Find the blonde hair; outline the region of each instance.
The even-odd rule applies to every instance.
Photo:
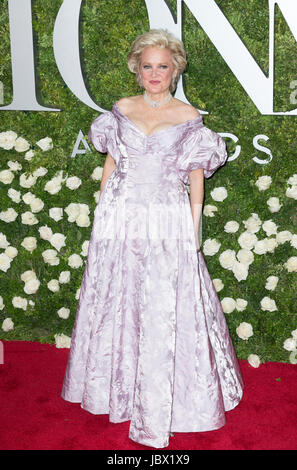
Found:
[[[147,47],[154,47],[167,48],[171,53],[174,66],[177,70],[177,74],[173,77],[169,88],[171,93],[174,91],[180,76],[185,70],[187,63],[185,50],[182,42],[166,29],[151,29],[151,30],[137,37],[132,43],[130,52],[128,56],[128,67],[130,71],[136,75],[136,80],[141,87],[142,83],[139,68],[142,51]]]

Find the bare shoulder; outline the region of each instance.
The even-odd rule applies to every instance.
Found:
[[[132,108],[134,108],[137,104],[140,98],[139,95],[135,95],[137,96],[131,96],[120,98],[116,103],[120,110],[124,112],[124,113],[128,113],[130,112]]]
[[[198,110],[193,106],[189,104],[187,104],[177,99],[175,99],[175,105],[176,109],[183,120],[189,120],[197,118],[200,114]]]

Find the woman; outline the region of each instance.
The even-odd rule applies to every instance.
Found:
[[[120,99],[109,112],[101,114],[92,124],[89,136],[96,149],[102,153],[107,152],[101,184],[101,194],[95,211],[86,267],[83,277],[76,319],[62,393],[64,400],[81,403],[81,407],[94,414],[109,414],[109,421],[116,423],[130,420],[129,437],[140,444],[158,448],[166,447],[173,432],[196,432],[217,429],[225,425],[225,412],[234,408],[242,397],[242,379],[221,305],[199,247],[198,228],[203,198],[204,177],[209,177],[227,160],[226,145],[220,136],[203,125],[202,118],[195,108],[176,99],[171,94],[187,64],[183,44],[166,30],[151,30],[135,39],[127,63],[145,92],[139,95]],[[186,187],[190,184],[190,198]]]

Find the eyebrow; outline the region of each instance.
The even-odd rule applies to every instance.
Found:
[[[169,63],[165,61],[163,62],[161,62],[156,65],[169,65]],[[143,66],[144,64],[147,65],[151,65],[152,63],[148,61],[146,61],[142,62]]]

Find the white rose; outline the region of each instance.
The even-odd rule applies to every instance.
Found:
[[[47,285],[48,289],[52,291],[52,292],[56,292],[59,291],[60,287],[58,280],[54,279],[53,279],[47,283]]]
[[[36,292],[39,288],[40,284],[40,281],[37,279],[32,279],[28,281],[25,284],[24,288],[24,292],[27,294],[31,294],[36,293]]]
[[[11,258],[4,253],[1,253],[0,256],[0,270],[4,272],[8,272],[6,271],[10,268]]]
[[[61,180],[55,177],[53,179],[47,182],[44,188],[44,190],[53,195],[58,193],[61,189]]]
[[[14,146],[16,151],[18,152],[22,152],[26,151],[30,148],[30,144],[27,141],[27,140],[21,137],[18,137],[15,141],[15,146]]]
[[[236,221],[229,221],[225,224],[224,228],[225,232],[230,233],[234,233],[238,231],[239,227],[239,223]]]
[[[37,279],[36,274],[33,270],[28,270],[21,274],[21,280],[26,283],[27,282],[33,279]]]
[[[239,250],[236,255],[239,262],[245,265],[249,265],[248,266],[254,261],[254,255],[252,251],[244,248],[243,248]]]
[[[265,287],[267,290],[271,290],[271,291],[275,289],[277,285],[279,278],[276,276],[270,276],[266,279],[266,283]]]
[[[10,317],[8,318],[7,318],[3,321],[2,326],[3,331],[7,332],[13,330],[14,328],[14,323]]]
[[[40,167],[34,171],[33,174],[36,177],[41,177],[45,175],[46,173],[47,175],[48,170],[44,167]]]
[[[246,279],[248,275],[248,266],[237,261],[233,262],[232,271],[234,275],[239,282]]]
[[[60,274],[59,279],[59,283],[69,283],[70,281],[70,271],[62,271]]]
[[[258,368],[261,362],[259,356],[255,354],[250,354],[248,357],[248,362],[252,367],[257,368]]]
[[[75,254],[73,254],[68,258],[68,262],[69,266],[75,269],[81,267],[83,265],[83,261],[82,259],[79,255]]]
[[[272,234],[277,234],[277,227],[275,223],[271,220],[266,220],[262,225],[262,229],[266,232],[267,236],[274,235]]]
[[[31,206],[31,210],[33,213],[37,213],[41,211],[43,209],[44,205],[43,201],[42,200],[38,198],[34,198],[30,205]]]
[[[66,237],[63,234],[59,233],[55,233],[49,240],[51,244],[56,250],[60,251],[60,249],[64,246],[66,246],[65,241]]]
[[[13,222],[17,218],[18,214],[13,208],[10,208],[5,211],[0,212],[0,219],[7,223]]]
[[[228,249],[226,250],[220,254],[219,259],[219,261],[221,265],[224,269],[232,270],[233,266],[236,261],[235,255],[235,251],[233,250]]]
[[[216,292],[217,292],[221,291],[224,287],[224,285],[221,279],[215,278],[217,279],[213,279],[212,281],[214,285]]]
[[[290,177],[287,181],[288,184],[293,185],[297,185],[297,174],[294,174],[294,175]]]
[[[290,241],[290,245],[295,248],[297,249],[297,234],[293,234]]]
[[[35,196],[34,195],[33,193],[29,192],[25,193],[22,197],[22,198],[25,203],[26,204],[30,205],[32,201],[33,201]]]
[[[255,243],[254,250],[255,253],[260,255],[265,254],[266,254],[268,250],[267,249],[267,239],[262,239],[264,240],[259,240]]]
[[[37,246],[37,241],[35,237],[27,237],[22,241],[21,246],[22,246],[28,251],[32,253],[35,250]]]
[[[34,215],[32,212],[28,211],[21,215],[23,225],[33,225],[38,224],[39,221],[38,220]]]
[[[87,256],[88,252],[89,242],[89,240],[87,240],[83,242],[82,246],[82,250],[80,254],[83,256]]]
[[[266,243],[266,248],[268,252],[273,252],[275,248],[277,245],[277,243],[276,238],[267,238],[265,239]]]
[[[15,247],[9,246],[10,247],[6,248],[5,253],[8,257],[12,259],[16,257],[18,253],[18,251]]]
[[[79,300],[80,295],[81,287],[77,289],[75,297],[76,300]]]
[[[291,240],[292,236],[292,233],[290,231],[286,230],[279,232],[276,235],[276,240],[278,244],[282,244],[286,242]]]
[[[267,189],[270,187],[272,180],[273,179],[269,176],[265,175],[258,178],[255,184],[261,192],[262,191]]]
[[[55,334],[54,336],[57,349],[58,348],[70,348],[71,344],[71,338],[67,336],[62,333],[63,334]]]
[[[297,329],[292,331],[291,330],[291,334],[294,340],[295,339],[297,342]],[[1,310],[1,306],[0,308]]]
[[[17,134],[13,131],[8,131],[4,132],[1,132],[0,135],[0,147],[6,150],[10,150],[14,147],[17,136]]]
[[[70,313],[70,309],[64,307],[60,308],[57,312],[59,317],[65,319],[67,319],[68,318]]]
[[[43,151],[47,151],[53,148],[53,143],[51,138],[47,137],[41,139],[37,142],[36,143]]]
[[[5,304],[4,304],[2,296],[0,296],[0,310],[3,310],[5,306]]]
[[[242,311],[246,308],[248,303],[245,299],[239,298],[237,298],[236,301],[236,307],[235,307],[238,311]]]
[[[80,209],[78,204],[72,203],[70,203],[65,209],[65,211],[68,216],[68,221],[71,222],[75,222],[76,218],[78,217],[80,213]]]
[[[3,249],[7,248],[10,244],[7,240],[6,235],[0,232],[0,248],[4,248]]]
[[[297,341],[293,338],[289,338],[285,340],[283,344],[283,348],[288,351],[293,351],[297,349]]]
[[[8,192],[8,196],[12,199],[13,202],[18,203],[21,201],[21,192],[16,190],[13,188],[9,188]]]
[[[261,300],[260,304],[262,310],[267,311],[274,311],[278,310],[276,304],[274,300],[266,296]]]
[[[47,263],[53,266],[56,265],[58,265],[60,261],[58,257],[57,256],[57,251],[52,249],[48,249],[43,252],[42,255],[45,263]]]
[[[290,353],[289,358],[290,363],[293,364],[297,364],[297,349],[295,350],[294,350]]]
[[[218,240],[214,239],[206,239],[203,245],[203,252],[205,255],[212,256],[218,252],[221,245],[222,244],[216,241]]]
[[[76,219],[76,224],[80,227],[86,227],[90,226],[90,222],[91,224],[89,217],[84,213],[80,213]]]
[[[271,197],[267,200],[267,204],[270,211],[272,213],[278,212],[283,205],[282,203],[281,205],[278,197]]]
[[[62,219],[63,217],[63,208],[54,207],[56,208],[50,208],[49,213],[50,217],[56,221],[56,222]]]
[[[91,178],[96,181],[101,180],[102,178],[103,168],[101,167],[96,167],[93,171],[91,175]]]
[[[261,227],[261,221],[257,213],[252,213],[252,216],[250,217],[245,221],[243,221],[243,223],[245,227],[247,232],[251,233],[255,233],[259,231]]]
[[[291,256],[284,265],[286,268],[288,272],[296,272],[297,270],[297,257],[295,256]]]
[[[22,165],[17,161],[8,161],[7,164],[10,170],[13,171],[20,171],[22,169]]]
[[[242,249],[243,248],[244,248],[248,250],[251,250],[254,246],[257,241],[257,237],[254,233],[250,233],[246,231],[239,236],[237,240]]]
[[[291,188],[287,188],[286,192],[286,196],[290,198],[292,198],[296,200],[297,198],[297,185],[293,185]]]
[[[100,198],[101,191],[99,190],[100,191],[96,191],[93,195],[94,198],[96,203],[98,203]]]
[[[50,240],[53,234],[52,229],[46,225],[41,227],[38,230],[41,238],[45,240]]]
[[[224,297],[221,302],[221,303],[224,313],[230,314],[235,308],[236,307],[236,303],[234,299],[229,297]]]
[[[82,213],[83,213],[87,215],[90,213],[90,210],[88,205],[84,203],[80,203],[78,204],[79,210],[80,215]]]
[[[35,152],[31,149],[32,150],[27,151],[24,158],[25,160],[30,161],[34,156]]]
[[[292,177],[291,175],[287,182],[289,184],[297,184],[297,173],[295,173]]]
[[[27,299],[23,298],[19,296],[14,296],[12,300],[12,303],[15,308],[19,308],[25,310],[27,309],[27,303],[28,305]]]
[[[14,178],[14,175],[12,171],[6,169],[1,171],[0,172],[0,182],[4,183],[5,184],[11,184]]]
[[[236,334],[237,332],[238,337],[244,340],[248,340],[252,335],[253,337],[253,330],[252,325],[246,322],[242,322],[236,329]]]
[[[227,191],[225,187],[217,187],[212,190],[211,193],[210,192],[212,198],[216,201],[223,201],[227,196]]]
[[[70,189],[72,190],[76,190],[81,184],[82,183],[81,179],[75,176],[67,178],[66,182],[66,186]]]
[[[214,217],[214,212],[218,210],[216,206],[208,204],[207,203],[204,207],[203,211],[203,215],[209,217]]]
[[[19,183],[21,187],[28,188],[32,187],[36,183],[37,179],[36,176],[30,175],[27,178],[24,172],[23,174],[21,174],[19,179]]]

